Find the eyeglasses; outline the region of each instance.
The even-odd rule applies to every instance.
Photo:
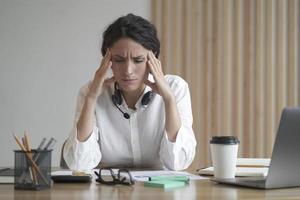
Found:
[[[103,168],[99,169],[99,173],[95,172],[98,178],[96,180],[97,182],[108,185],[115,185],[119,184],[126,185],[134,185],[135,181],[133,180],[132,176],[129,171],[130,170],[124,169],[119,169],[117,173],[117,174],[110,168]],[[109,174],[108,176],[106,175]],[[105,180],[104,178],[105,176]]]

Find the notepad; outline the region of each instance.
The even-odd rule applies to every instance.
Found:
[[[0,176],[0,184],[13,184],[14,182],[14,177],[12,176]]]
[[[268,168],[270,164],[270,159],[264,158],[238,158],[237,160],[237,164],[235,176],[256,176],[263,177],[267,176],[268,172]],[[200,169],[199,168],[198,173],[201,175],[213,175],[213,167],[206,167],[208,168]]]
[[[0,184],[13,184],[14,182],[14,169],[9,167],[4,167],[0,169]]]
[[[260,168],[248,167],[237,167],[236,169],[235,176],[254,176],[263,177],[267,176],[268,172],[268,168],[258,167]],[[198,173],[201,175],[213,175],[213,167],[209,167],[207,168],[206,168],[198,170]]]
[[[189,178],[186,176],[153,176],[149,178],[149,181],[166,181],[164,180],[172,181],[176,181],[189,182]]]
[[[155,181],[148,181],[144,182],[144,186],[151,187],[161,188],[168,189],[174,188],[183,187],[186,185],[186,182],[182,181],[163,180],[157,180]]]
[[[238,158],[237,161],[237,167],[269,167],[270,165],[270,159],[268,158]]]

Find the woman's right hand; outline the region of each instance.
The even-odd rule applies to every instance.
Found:
[[[101,62],[100,66],[97,70],[94,76],[94,78],[89,87],[89,91],[87,97],[92,99],[95,100],[101,95],[105,87],[115,82],[114,77],[113,77],[106,79],[106,74],[108,70],[112,65],[111,56],[109,49],[108,48],[104,57]]]

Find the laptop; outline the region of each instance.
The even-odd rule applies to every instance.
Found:
[[[211,180],[219,183],[242,186],[255,188],[266,189],[284,188],[291,187],[296,187],[300,186],[300,119],[300,107],[289,107],[283,109],[279,126],[276,137],[272,155],[268,175],[265,177],[260,177],[262,178],[254,177],[242,178],[224,179],[212,178]]]

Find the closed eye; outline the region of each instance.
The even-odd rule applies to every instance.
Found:
[[[138,59],[133,61],[136,63],[140,63],[144,62],[144,59]]]
[[[115,59],[114,62],[119,63],[124,62],[124,59]]]
[[[127,59],[121,56],[117,56],[119,55],[115,56],[113,59],[113,62],[118,63],[122,63],[127,61]],[[138,57],[134,57],[132,58],[133,62],[137,64],[142,63],[145,61],[145,57],[141,56],[136,56]]]

